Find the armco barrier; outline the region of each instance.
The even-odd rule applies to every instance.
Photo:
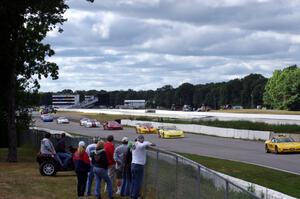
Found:
[[[234,199],[250,199],[254,198],[275,199],[294,199],[294,198],[284,194],[241,180],[216,172],[201,165],[195,162],[177,154],[156,148],[150,147],[147,151],[147,163],[145,167],[144,180],[142,194],[144,199],[207,199],[215,198]],[[44,137],[45,133],[51,131],[51,130],[35,128],[26,133],[24,133],[21,140],[21,144],[31,144],[39,148],[41,139]],[[84,136],[74,136],[67,139],[67,145],[77,146],[78,142],[82,140],[88,144],[92,142],[92,137]],[[55,144],[57,140],[54,136],[51,141]],[[62,132],[61,130],[58,134]]]
[[[164,125],[176,125],[178,129],[182,130],[186,132],[203,134],[216,136],[234,138],[244,139],[255,140],[266,140],[270,138],[271,132],[267,131],[258,131],[248,130],[236,129],[226,128],[212,127],[200,125],[190,124],[177,124],[169,123],[149,122],[147,120],[147,123],[152,123],[153,126],[156,127]],[[137,123],[142,123],[146,121],[130,120],[123,120],[120,122],[124,125],[132,126],[136,126]]]

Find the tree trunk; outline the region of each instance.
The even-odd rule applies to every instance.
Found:
[[[16,122],[16,67],[15,63],[13,63],[10,71],[9,82],[9,87],[7,99],[8,99],[7,104],[8,102],[8,139],[9,143],[7,161],[10,162],[17,162],[17,141]]]

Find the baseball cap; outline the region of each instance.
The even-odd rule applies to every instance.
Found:
[[[144,136],[142,135],[140,135],[136,138],[139,140],[144,140]]]
[[[128,137],[123,137],[122,140],[122,142],[128,142]]]
[[[78,144],[79,147],[85,147],[85,145],[86,145],[84,141],[80,141]]]

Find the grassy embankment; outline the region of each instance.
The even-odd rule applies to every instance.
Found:
[[[209,168],[231,176],[247,181],[264,186],[295,197],[300,198],[300,175],[291,174],[289,173],[271,169],[259,166],[233,161],[227,160],[223,160],[215,158],[190,154],[182,154],[182,155],[203,165]]]
[[[102,121],[112,120],[119,119],[131,119],[147,121],[156,121],[168,123],[189,124],[195,124],[209,126],[225,128],[244,129],[251,130],[270,131],[280,133],[300,133],[300,125],[289,125],[285,124],[279,125],[274,125],[261,122],[241,121],[229,121],[211,120],[213,121],[207,120],[201,120],[197,119],[185,120],[174,118],[151,117],[143,116],[136,116],[120,115],[98,114],[92,114],[72,112],[59,112],[59,114],[72,116],[76,116],[79,118],[81,116],[93,118]]]
[[[35,161],[36,150],[28,147],[18,149],[19,163],[8,163],[4,161],[7,153],[7,149],[0,149],[0,198],[12,199],[17,198],[22,199],[35,198],[33,199],[52,198],[63,199],[76,198],[76,177],[74,172],[59,172],[56,177],[45,177],[40,175],[38,169],[38,165]],[[287,194],[296,197],[300,198],[300,176],[253,165],[231,161],[188,154],[182,154],[185,156],[202,164],[207,167],[226,174],[254,183],[262,185],[267,187]],[[163,172],[171,171],[173,167],[167,167],[170,168]],[[104,193],[103,198],[107,198]],[[165,180],[168,178],[164,178],[161,180]],[[185,181],[190,179],[182,179]],[[164,186],[159,188],[164,189]]]

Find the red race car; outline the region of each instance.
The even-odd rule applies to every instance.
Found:
[[[122,130],[123,128],[123,126],[119,123],[115,121],[105,121],[107,122],[103,122],[103,125],[102,123],[104,130]]]

